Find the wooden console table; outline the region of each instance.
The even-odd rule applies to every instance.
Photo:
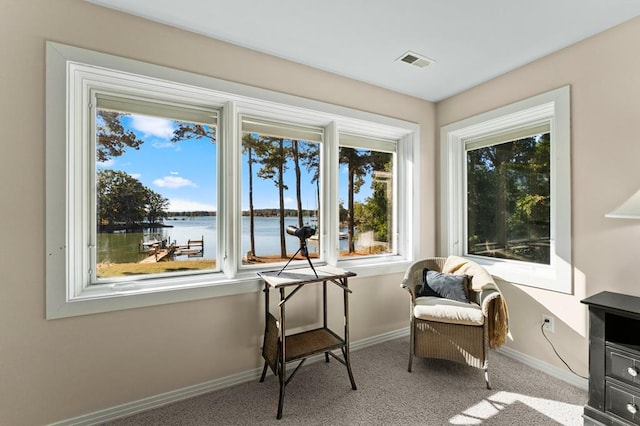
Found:
[[[589,308],[589,399],[583,413],[584,425],[640,425],[640,333],[640,297],[637,297],[605,291],[582,300]]]
[[[281,271],[268,271],[257,274],[264,280],[265,306],[265,328],[262,355],[265,360],[260,382],[264,381],[268,366],[279,379],[279,397],[277,418],[281,420],[285,388],[294,375],[309,356],[323,352],[327,363],[330,355],[346,366],[353,391],[357,389],[353,376],[350,362],[349,341],[349,321],[348,298],[351,291],[348,287],[348,278],[357,275],[339,268],[328,266],[316,267],[317,276],[311,268],[293,269]],[[291,335],[286,335],[286,323],[285,306],[292,296],[305,285],[321,282],[323,287],[323,320],[320,328]],[[330,281],[342,289],[344,296],[344,325],[343,338],[329,329],[327,323],[327,285]],[[279,290],[280,297],[279,306],[279,319],[270,313],[269,304],[269,292],[271,288]],[[295,360],[301,360],[291,374],[287,377],[286,369],[287,363]],[[338,349],[342,351],[342,358],[332,352]],[[288,287],[292,288],[288,295],[284,292]]]

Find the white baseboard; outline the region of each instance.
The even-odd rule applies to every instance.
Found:
[[[574,374],[569,371],[544,362],[525,354],[510,348],[504,346],[495,350],[498,352],[524,364],[541,371],[548,375],[566,382],[583,390],[588,390],[588,380]]]
[[[259,379],[262,369],[259,368],[190,386],[131,402],[94,412],[51,424],[50,426],[85,426],[94,425],[143,412],[155,408],[166,405],[185,399],[197,396],[245,382]]]
[[[189,398],[250,381],[259,380],[263,368],[254,369],[205,382],[124,404],[54,423],[49,426],[90,426],[132,415]],[[497,349],[500,353],[566,382],[583,389],[588,389],[588,381],[561,369],[509,348],[504,348]],[[350,350],[354,351],[409,335],[409,327],[355,341],[350,344]],[[306,363],[312,363],[323,359],[322,353],[308,358]]]
[[[51,424],[50,426],[89,426],[129,416],[185,399],[197,396],[221,389],[250,381],[259,380],[263,368],[255,369],[231,375],[146,398],[65,420]],[[354,351],[387,341],[409,335],[409,329],[406,328],[351,342],[349,350]],[[319,354],[308,358],[306,364],[312,363],[323,359],[323,355]]]

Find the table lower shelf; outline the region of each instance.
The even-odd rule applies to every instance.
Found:
[[[334,350],[346,346],[345,340],[329,329],[325,327],[320,328],[285,336],[285,362],[289,362],[316,354]],[[274,373],[277,375],[279,370],[277,365],[280,358],[280,347],[278,322],[273,315],[268,314],[263,350],[263,356]]]
[[[309,356],[318,353],[329,351],[343,347],[345,344],[344,340],[327,328],[320,328],[311,330],[285,337],[285,354],[287,362]]]

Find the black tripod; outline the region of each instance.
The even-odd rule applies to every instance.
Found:
[[[301,253],[307,260],[317,279],[318,275],[310,259],[308,250],[307,245],[306,239],[300,239],[300,248],[291,256],[289,260],[284,266],[278,273],[277,275],[280,275],[281,273],[289,264],[295,257],[298,253]]]

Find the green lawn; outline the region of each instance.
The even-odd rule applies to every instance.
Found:
[[[110,264],[103,264],[99,265],[97,274],[99,278],[118,277],[123,276],[147,274],[154,274],[195,270],[214,269],[216,262],[213,260],[179,260],[177,261],[163,261],[156,263],[132,263]]]

